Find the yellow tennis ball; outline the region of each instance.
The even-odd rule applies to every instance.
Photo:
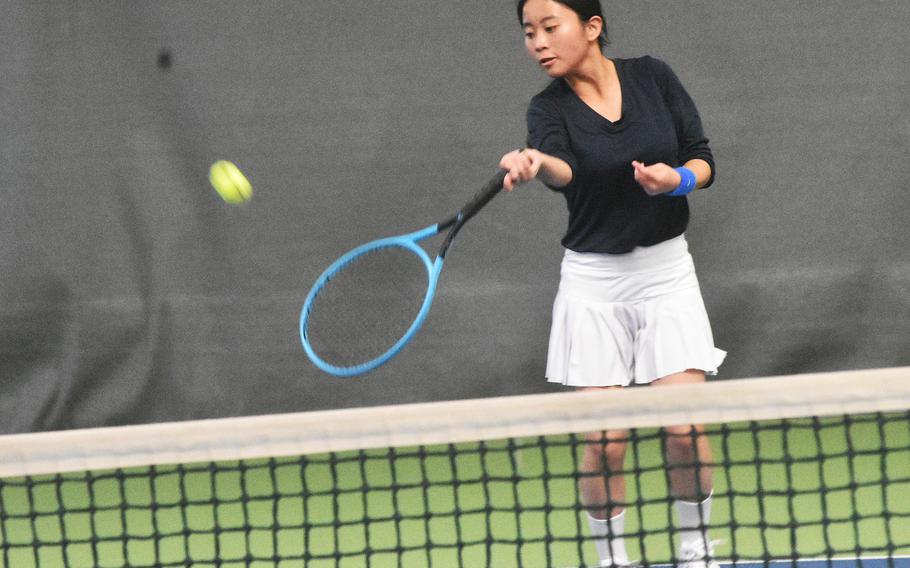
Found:
[[[209,179],[212,186],[222,198],[226,202],[233,205],[244,203],[252,197],[252,187],[250,183],[236,165],[229,161],[225,160],[219,160],[211,165],[209,173]]]

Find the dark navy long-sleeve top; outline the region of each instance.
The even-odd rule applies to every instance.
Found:
[[[695,105],[675,74],[667,64],[657,59],[647,56],[633,59],[613,59],[620,81],[622,96],[621,118],[615,122],[608,120],[583,102],[563,79],[556,79],[532,99],[527,114],[529,147],[564,160],[572,168],[573,178],[567,186],[554,189],[565,196],[569,212],[568,228],[562,240],[563,246],[577,252],[626,253],[638,246],[651,246],[680,235],[685,231],[689,218],[687,197],[649,196],[635,180],[632,161],[637,160],[649,165],[660,161],[676,168],[697,157],[711,165],[711,178],[705,187],[714,182],[714,160]]]

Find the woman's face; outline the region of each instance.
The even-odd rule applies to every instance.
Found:
[[[599,34],[599,29],[593,29],[593,24],[582,22],[577,13],[566,6],[554,0],[528,0],[523,8],[523,26],[525,37],[525,45],[529,54],[543,69],[551,77],[562,77],[574,70],[588,54],[591,47],[591,33],[595,42]]]

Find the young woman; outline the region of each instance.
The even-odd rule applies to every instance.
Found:
[[[554,80],[531,100],[528,112],[528,149],[506,153],[499,164],[508,171],[504,184],[507,191],[536,178],[565,197],[569,214],[560,284],[554,304],[546,374],[549,381],[584,389],[619,388],[635,383],[659,386],[704,382],[706,373],[715,374],[726,353],[716,348],[684,234],[689,214],[686,194],[714,182],[714,160],[693,102],[669,66],[655,58],[615,59],[605,57],[606,28],[599,0],[520,0],[516,6],[529,56]],[[711,507],[712,478],[709,464],[712,452],[700,425],[666,428],[666,452],[671,490],[679,517],[681,566],[688,568],[717,568],[706,527]],[[622,476],[609,473],[622,471],[628,431],[588,433],[579,485],[602,566],[630,565],[623,538],[625,482]]]

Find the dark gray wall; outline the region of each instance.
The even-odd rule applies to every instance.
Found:
[[[423,332],[393,363],[362,379],[338,380],[319,374],[302,353],[296,331],[299,308],[309,286],[329,261],[356,243],[432,223],[462,204],[494,171],[500,154],[523,143],[525,106],[547,80],[525,55],[511,0],[272,2],[221,1],[71,2],[5,1],[0,37],[0,431],[15,432],[547,391],[543,376],[550,307],[556,285],[565,212],[562,198],[535,184],[497,200],[463,232],[449,256],[439,295]],[[910,3],[900,0],[619,2],[605,1],[616,56],[653,54],[672,64],[699,105],[719,165],[716,186],[692,197],[693,221],[688,232],[719,345],[731,351],[720,378],[910,364],[907,156],[910,151]],[[232,209],[218,201],[206,181],[207,166],[218,157],[236,161],[252,180],[257,194],[248,206]],[[155,65],[164,48],[173,56],[170,70]]]

